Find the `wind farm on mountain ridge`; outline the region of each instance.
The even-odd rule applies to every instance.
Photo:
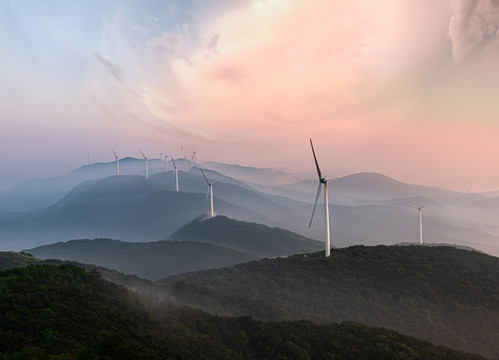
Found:
[[[315,179],[304,179],[290,172],[211,162],[199,163],[180,157],[161,155],[159,159],[150,158],[140,149],[141,158],[119,157],[113,149],[114,162],[87,165],[63,177],[18,188],[27,193],[41,187],[77,184],[67,193],[54,194],[52,205],[18,212],[0,212],[0,235],[4,249],[20,250],[48,263],[70,261],[84,267],[99,266],[99,271],[111,280],[137,292],[146,302],[169,301],[225,316],[249,315],[264,321],[274,321],[306,319],[318,323],[351,319],[374,326],[390,327],[402,332],[459,349],[488,355],[497,353],[491,338],[496,331],[491,321],[485,321],[471,328],[478,333],[485,327],[490,336],[470,336],[467,342],[458,341],[465,334],[455,322],[446,319],[454,306],[464,309],[468,320],[477,314],[478,310],[464,303],[456,303],[452,295],[432,300],[437,304],[444,301],[449,310],[416,299],[422,285],[417,282],[403,290],[405,297],[385,303],[382,299],[400,295],[381,280],[386,276],[379,268],[381,260],[392,269],[400,269],[395,281],[406,284],[405,271],[412,277],[423,272],[429,280],[429,267],[439,268],[427,260],[443,254],[473,262],[472,257],[450,251],[443,243],[474,253],[473,248],[497,255],[493,222],[486,231],[468,214],[467,222],[458,215],[467,204],[474,204],[473,211],[479,218],[482,201],[494,199],[484,194],[464,194],[443,189],[404,184],[380,174],[368,173],[354,174],[340,178],[324,176],[319,160],[326,155],[316,149],[310,138],[310,167]],[[322,189],[324,192],[324,226],[312,226]],[[494,317],[494,307],[488,307],[487,285],[495,275],[492,271],[480,284],[487,313]],[[301,302],[302,290],[292,288],[297,284],[309,292],[310,307]],[[416,319],[421,311],[440,321],[438,328],[431,327],[434,320]],[[426,251],[416,251],[414,246],[351,246],[356,245],[403,244],[417,244]],[[371,282],[378,284],[372,298],[360,295],[367,292]],[[356,269],[346,281],[341,270],[351,267]],[[353,263],[362,256],[371,271]],[[437,273],[430,284],[435,295],[439,278]],[[343,295],[344,281],[357,284]],[[334,231],[334,243],[328,243],[330,222]],[[425,207],[425,240],[423,244],[422,211]],[[324,302],[325,313],[315,307],[318,302]],[[414,208],[420,212],[419,222],[415,220]],[[251,287],[257,288],[260,295],[251,294]],[[482,254],[481,262],[492,261]],[[330,204],[328,190],[334,194]],[[267,278],[265,287],[258,282]],[[112,271],[120,271],[128,275],[118,275]],[[458,285],[453,278],[451,289]],[[328,298],[341,308],[333,307]],[[415,261],[421,269],[413,269]],[[278,293],[282,304],[274,298]],[[331,208],[334,215],[329,219]]]

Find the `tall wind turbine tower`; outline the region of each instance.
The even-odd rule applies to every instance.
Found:
[[[196,151],[194,151],[193,154],[193,165],[196,165]]]
[[[172,156],[172,162],[174,167],[176,183],[176,191],[179,192],[178,173],[178,167],[177,169],[176,165],[174,161],[174,159]]]
[[[119,164],[119,158],[114,151],[113,149],[112,151],[114,155],[116,160],[117,169],[117,173],[118,177],[120,175]]]
[[[427,202],[421,206],[419,206],[412,204],[408,204],[411,205],[413,207],[418,209],[419,210],[420,230],[419,228],[420,236],[420,245],[424,244],[423,243],[423,235],[422,216],[422,210],[425,206],[431,202],[436,200],[436,198],[433,199]]]
[[[424,244],[423,243],[422,225],[422,209],[424,206],[424,205],[418,208],[419,212],[420,224],[420,245]]]
[[[141,149],[139,149],[145,161],[146,177],[147,180],[148,178],[148,160],[146,156],[144,154]]]
[[[211,202],[211,217],[214,217],[214,212],[213,195],[213,183],[216,181],[210,182],[208,181],[207,177],[206,177],[204,172],[203,169],[200,168],[201,171],[209,187],[209,191]]]
[[[168,170],[168,155],[165,155],[166,169],[167,172]]]
[[[314,158],[318,176],[319,180],[319,184],[317,190],[314,206],[309,226],[310,229],[315,211],[320,194],[322,185],[324,185],[324,209],[325,231],[325,256],[328,257],[330,256],[330,238],[329,217],[328,194],[327,183],[328,179],[322,177],[311,139],[310,138],[310,142]]]

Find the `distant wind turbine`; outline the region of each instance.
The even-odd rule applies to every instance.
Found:
[[[146,179],[148,179],[148,160],[146,156],[144,154],[141,149],[139,149],[141,153],[144,158],[145,162],[146,175]]]
[[[432,199],[421,206],[419,206],[412,204],[408,204],[411,205],[413,207],[418,209],[419,210],[420,228],[420,245],[424,244],[423,243],[423,234],[422,215],[422,209],[431,202],[435,200],[436,199]]]
[[[213,183],[215,183],[215,181],[211,182],[209,182],[203,170],[203,169],[200,168],[201,171],[209,187],[209,192],[211,200],[211,216],[214,217],[214,211],[213,194]]]
[[[310,229],[315,211],[320,194],[322,185],[324,185],[324,208],[325,230],[325,256],[328,257],[330,256],[330,238],[329,217],[328,194],[327,183],[328,179],[322,177],[311,139],[310,138],[310,142],[313,154],[318,176],[319,180],[319,184],[317,190],[314,206],[309,226]]]
[[[166,169],[167,173],[168,171],[168,155],[165,155]]]
[[[173,156],[172,157],[172,162],[174,167],[176,183],[176,189],[177,193],[179,191],[178,174],[178,170],[175,163]]]
[[[117,166],[117,173],[118,177],[120,175],[119,164],[119,158],[114,151],[113,149],[112,151],[115,157]]]

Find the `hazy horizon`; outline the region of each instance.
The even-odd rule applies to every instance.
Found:
[[[163,153],[180,158],[182,146],[188,158],[196,150],[198,162],[213,161],[250,166],[287,169],[314,174],[315,169],[308,139],[312,138],[323,173],[329,176],[343,176],[360,172],[378,172],[402,182],[446,188],[466,192],[499,190],[499,102],[498,39],[499,3],[487,0],[431,2],[384,0],[373,3],[316,0],[312,2],[275,0],[203,1],[144,1],[139,3],[116,1],[62,2],[12,1],[0,1],[0,102],[0,189],[21,180],[62,175],[88,163],[114,161],[113,150],[121,157],[140,157],[139,147],[152,159]]]

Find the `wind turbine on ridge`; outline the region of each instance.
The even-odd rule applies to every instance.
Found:
[[[431,202],[435,200],[437,198],[435,198],[418,207],[419,206],[412,204],[408,204],[411,205],[413,207],[418,209],[419,210],[420,228],[420,245],[424,244],[423,243],[423,236],[422,217],[422,209]]]
[[[118,177],[120,175],[119,164],[119,158],[114,151],[113,149],[112,151],[115,157],[117,166],[117,173]]]
[[[310,142],[313,154],[318,176],[319,180],[319,184],[317,190],[314,206],[309,226],[310,229],[312,222],[317,204],[319,196],[320,196],[321,190],[322,185],[324,185],[324,209],[325,231],[325,256],[328,257],[330,256],[330,237],[329,216],[328,193],[327,185],[328,179],[322,177],[321,173],[315,153],[312,141],[310,138]]]
[[[148,179],[148,160],[146,156],[144,154],[141,149],[139,149],[141,153],[144,158],[145,162],[146,175],[146,179]]]
[[[214,211],[213,194],[213,183],[215,183],[215,181],[211,182],[209,182],[202,168],[199,168],[201,171],[209,187],[209,192],[211,200],[211,217],[214,217]]]
[[[166,169],[166,172],[168,172],[168,155],[165,154]]]
[[[172,162],[174,167],[176,183],[176,191],[179,192],[178,174],[178,168],[176,166],[173,156],[172,157]]]

